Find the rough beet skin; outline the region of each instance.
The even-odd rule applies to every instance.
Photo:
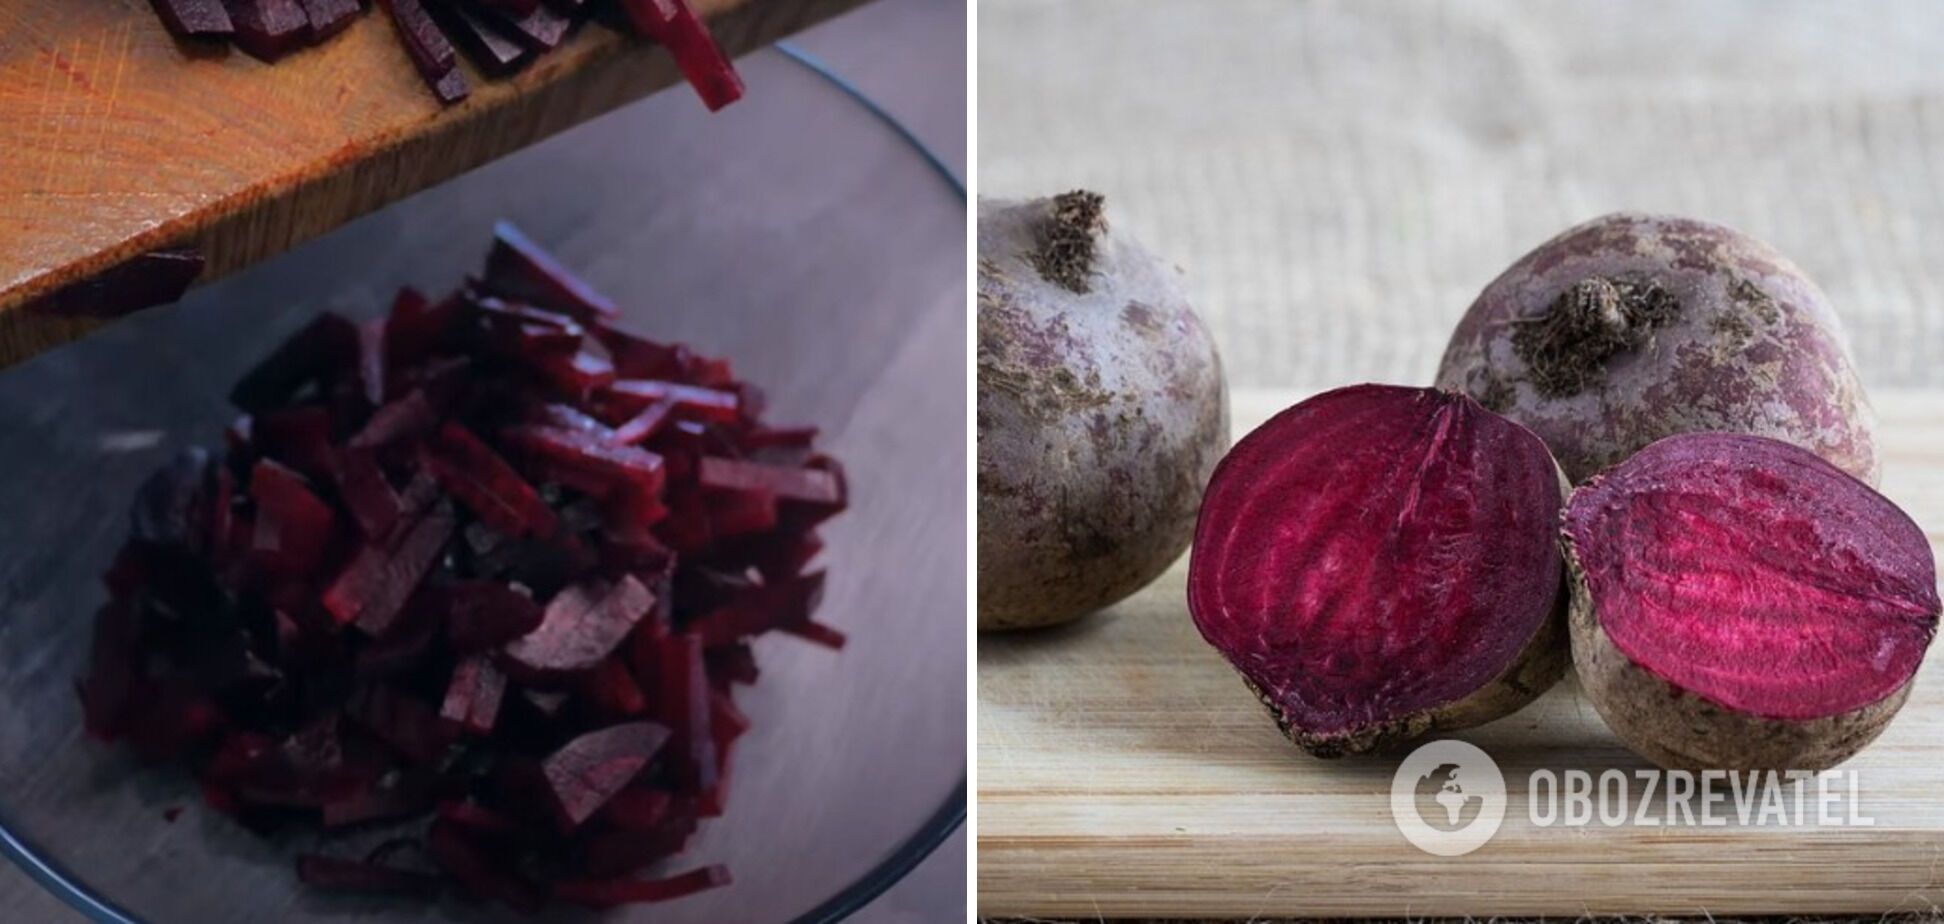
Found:
[[[1020,202],[981,201],[979,206],[978,341],[978,617],[981,630],[1026,628],[1066,622],[1119,601],[1160,575],[1188,545],[1201,490],[1229,440],[1226,394],[1215,346],[1182,290],[1179,270],[1108,228],[1100,195],[1076,191],[1047,200]]]
[[[1689,434],[1661,440],[1574,491],[1565,516],[1563,542],[1572,581],[1572,655],[1582,686],[1608,725],[1631,749],[1669,769],[1819,770],[1839,763],[1873,740],[1901,706],[1936,628],[1940,607],[1932,552],[1921,530],[1889,500],[1811,453],[1779,441],[1734,434]]]
[[[1293,742],[1318,757],[1355,754],[1399,744],[1431,731],[1473,726],[1518,710],[1561,678],[1567,659],[1562,620],[1566,598],[1555,528],[1567,487],[1538,437],[1458,393],[1364,384],[1331,391],[1284,411],[1240,441],[1217,468],[1203,500],[1188,578],[1188,605],[1204,638],[1227,657]]]
[[[1685,218],[1622,213],[1602,217],[1570,229],[1524,256],[1483,290],[1455,331],[1443,358],[1436,385],[1466,392],[1484,405],[1532,429],[1546,442],[1569,477],[1578,482],[1666,436],[1690,432],[1751,433],[1803,446],[1873,485],[1880,474],[1872,415],[1845,348],[1839,323],[1825,296],[1793,263],[1762,242],[1720,225]]]

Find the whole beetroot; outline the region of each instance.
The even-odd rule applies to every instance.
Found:
[[[1177,269],[1108,228],[1099,194],[1075,191],[1046,200],[979,202],[978,343],[978,616],[980,629],[1015,629],[1064,623],[1116,602],[1153,580],[1179,556],[1190,540],[1203,486],[1228,444],[1227,402],[1220,363],[1210,335],[1188,302]]]
[[[1872,485],[1880,476],[1872,416],[1844,346],[1840,326],[1824,295],[1794,264],[1762,242],[1720,225],[1677,217],[1621,213],[1604,216],[1568,230],[1520,259],[1484,289],[1460,323],[1446,349],[1437,380],[1439,387],[1463,390],[1486,406],[1536,431],[1575,483],[1662,438],[1678,433],[1716,431],[1762,435],[1806,448]]]

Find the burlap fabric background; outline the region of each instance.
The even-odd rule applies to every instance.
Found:
[[[1727,223],[1766,239],[1800,263],[1832,295],[1869,387],[1944,387],[1944,2],[1298,2],[1294,0],[979,0],[979,178],[984,195],[1028,196],[1084,185],[1108,194],[1110,217],[1186,268],[1237,387],[1321,387],[1371,380],[1428,384],[1452,325],[1481,287],[1516,257],[1563,227],[1616,208],[1674,211]]]

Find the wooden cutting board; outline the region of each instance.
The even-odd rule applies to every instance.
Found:
[[[661,49],[591,24],[513,79],[487,81],[467,65],[473,95],[458,106],[442,107],[418,78],[388,16],[376,8],[327,43],[266,66],[235,49],[196,49],[176,43],[144,0],[5,0],[0,3],[0,368],[80,335],[101,323],[21,309],[35,299],[154,249],[191,245],[209,260],[203,278],[212,279],[270,256],[383,205],[677,81],[672,61]],[[865,0],[692,0],[728,54],[741,55],[860,4]]]
[[[1230,667],[1200,639],[1184,607],[1186,557],[1158,582],[1110,612],[1073,626],[1033,635],[979,637],[977,821],[980,912],[985,915],[1063,917],[1192,916],[1196,917],[1661,914],[1800,914],[1931,910],[1944,902],[1944,666],[1936,648],[1905,709],[1877,742],[1843,767],[1858,772],[1859,804],[1875,828],[1541,828],[1528,822],[1526,780],[1535,768],[1633,771],[1649,767],[1620,746],[1570,681],[1512,717],[1455,736],[1485,749],[1505,771],[1509,807],[1497,837],[1470,855],[1445,860],[1416,850],[1393,825],[1387,796],[1398,757],[1319,762],[1288,745]],[[1878,393],[1886,472],[1883,489],[1925,527],[1936,549],[1944,535],[1944,393]],[[1238,436],[1295,400],[1294,394],[1246,392],[1232,396]]]

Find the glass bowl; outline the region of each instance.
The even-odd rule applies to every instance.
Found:
[[[435,904],[315,893],[295,881],[292,856],[303,840],[263,840],[206,807],[179,767],[151,768],[82,735],[73,681],[86,659],[103,569],[127,531],[126,505],[141,478],[184,445],[219,446],[230,382],[320,309],[371,317],[403,283],[442,293],[479,265],[496,219],[509,218],[626,307],[633,328],[726,357],[769,393],[773,420],[816,424],[850,471],[854,507],[827,528],[830,583],[821,617],[849,634],[849,647],[835,653],[783,636],[758,641],[763,681],[746,692],[754,729],[739,747],[728,814],[708,822],[672,869],[721,861],[733,870],[734,884],[682,900],[603,913],[604,922],[834,921],[862,905],[910,868],[961,822],[965,801],[965,203],[912,146],[833,86],[773,50],[745,59],[750,98],[712,118],[685,91],[663,93],[346,226],[296,250],[1,374],[0,380],[0,823],[8,853],[87,919],[165,924],[584,920],[592,913],[557,907],[536,919],[449,898]]]

